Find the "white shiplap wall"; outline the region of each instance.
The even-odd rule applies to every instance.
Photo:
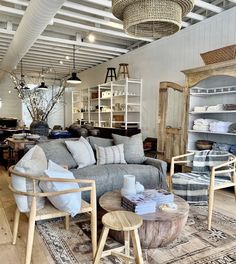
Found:
[[[2,108],[0,108],[0,117],[13,117],[19,119],[21,119],[22,115],[21,101],[20,100],[18,97],[16,90],[14,90],[14,88],[13,84],[8,75],[7,75],[1,80],[0,85],[0,97],[2,100]]]
[[[124,62],[129,63],[131,77],[136,78],[141,78],[144,80],[143,93],[143,105],[142,118],[143,122],[142,129],[144,136],[152,136],[156,137],[157,133],[157,123],[156,119],[157,115],[157,110],[159,83],[162,81],[172,81],[183,85],[185,80],[181,70],[192,68],[203,65],[203,63],[199,54],[211,50],[236,43],[236,7],[183,30],[174,35],[151,43],[139,49],[133,51],[88,70],[81,73],[80,76],[83,82],[81,87],[91,87],[104,82],[107,67],[118,67],[119,63]],[[178,126],[181,114],[181,103],[175,103],[182,100],[175,99],[173,95],[171,97],[173,115],[169,115],[168,120],[168,124],[174,126]],[[71,113],[70,96],[67,95],[67,105],[66,124],[69,125],[71,121]]]

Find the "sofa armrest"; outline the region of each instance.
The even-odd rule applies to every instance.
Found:
[[[156,167],[159,171],[159,183],[160,183],[159,187],[165,189],[167,189],[166,172],[167,174],[167,163],[164,161],[157,159],[147,157],[145,161],[144,162],[145,165],[150,165]]]

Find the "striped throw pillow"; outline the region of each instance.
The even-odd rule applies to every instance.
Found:
[[[112,164],[125,164],[126,162],[124,156],[124,144],[120,144],[118,145],[107,147],[103,147],[95,145],[96,149],[97,163],[97,165]]]

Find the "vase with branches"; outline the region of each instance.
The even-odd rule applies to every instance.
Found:
[[[22,73],[20,79],[15,74],[11,74],[11,78],[14,84],[16,91],[17,89],[18,96],[22,101],[29,113],[31,117],[34,125],[37,122],[46,123],[50,114],[52,114],[55,109],[56,104],[60,101],[64,94],[66,86],[66,79],[60,79],[55,77],[47,79],[48,83],[50,79],[50,85],[46,86],[44,78],[45,74],[49,72],[52,76],[52,69],[43,69],[40,75],[41,85],[38,85],[39,81],[37,80],[38,78],[33,77],[26,82]]]

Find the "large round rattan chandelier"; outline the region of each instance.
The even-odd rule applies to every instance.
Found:
[[[113,15],[124,22],[124,29],[127,34],[138,37],[142,37],[161,38],[175,33],[180,30],[183,17],[192,10],[194,4],[194,0],[112,0],[112,11]]]

